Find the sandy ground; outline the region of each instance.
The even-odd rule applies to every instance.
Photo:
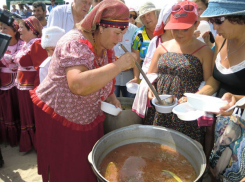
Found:
[[[28,152],[24,153],[20,153],[19,151],[19,147],[11,147],[8,145],[2,144],[0,145],[2,152],[2,153],[4,160],[4,165],[0,170],[0,182],[42,182],[42,180],[41,176],[37,174],[37,170],[36,153],[34,149]],[[209,175],[205,175],[205,177],[202,182],[211,182],[211,179]]]
[[[2,152],[2,153],[4,160],[4,165],[0,170],[0,182],[42,182],[42,180],[41,176],[37,174],[37,170],[36,153],[34,149],[28,152],[19,152],[19,147],[11,147],[8,145],[2,144],[0,145]]]

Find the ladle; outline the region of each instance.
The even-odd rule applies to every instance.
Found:
[[[163,101],[162,99],[161,101],[161,99],[157,93],[155,89],[150,82],[148,78],[144,72],[141,67],[138,63],[137,60],[135,63],[138,69],[144,78],[146,82],[152,91],[158,101],[158,104],[161,105],[165,105]],[[121,47],[124,51],[124,52],[128,52],[128,51],[123,44],[120,45]]]

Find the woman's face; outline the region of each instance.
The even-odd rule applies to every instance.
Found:
[[[137,16],[136,12],[132,11],[130,11],[130,13],[129,22],[135,25],[135,20],[137,17]]]
[[[171,30],[173,37],[177,42],[181,44],[182,43],[186,43],[191,40],[192,40],[194,32],[197,28],[197,27],[199,24],[199,22],[196,23],[188,29],[177,29]]]
[[[31,29],[28,30],[25,26],[24,23],[20,23],[18,31],[19,31],[20,35],[20,37],[23,41],[28,42],[30,41],[28,40],[30,40],[35,37],[36,37],[33,33]]]
[[[198,7],[198,15],[199,21],[203,18],[200,18],[201,15],[206,9],[207,8],[205,4],[201,2],[198,2],[196,3]]]
[[[234,24],[233,24],[226,19],[225,19],[223,23],[221,24],[219,24],[213,23],[213,27],[215,31],[216,30],[218,35],[221,36],[226,39],[232,39],[241,34],[241,30],[243,30],[244,25]]]
[[[15,38],[16,33],[11,27],[6,25],[7,24],[1,23],[0,24],[0,33],[8,34],[9,35],[13,38]]]
[[[141,16],[141,19],[144,24],[146,28],[155,28],[156,25],[158,20],[157,19],[155,12],[156,11],[151,11],[153,12],[149,12]]]
[[[106,28],[100,27],[101,37],[100,35],[101,39],[100,42],[101,46],[105,48],[106,49],[111,49],[120,42],[122,41],[123,35],[126,31],[127,29],[122,30],[118,28]]]

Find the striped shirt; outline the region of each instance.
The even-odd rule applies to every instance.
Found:
[[[138,28],[135,33],[133,39],[134,40],[132,48],[139,51],[140,53],[140,57],[141,61],[144,61],[148,48],[148,47],[150,43],[150,39],[147,34],[146,31],[145,26]]]

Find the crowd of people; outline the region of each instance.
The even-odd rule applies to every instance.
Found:
[[[153,125],[165,127],[178,131],[197,141],[203,146],[207,159],[207,168],[205,173],[211,172],[213,182],[221,180],[226,181],[242,181],[245,177],[243,164],[245,148],[245,118],[244,105],[229,112],[224,111],[245,96],[245,3],[241,0],[222,0],[164,1],[161,7],[157,7],[151,2],[140,4],[139,11],[127,6],[123,0],[74,0],[72,4],[58,5],[52,0],[48,8],[49,16],[46,21],[46,4],[37,1],[32,4],[33,10],[27,7],[19,6],[19,11],[13,4],[11,12],[21,15],[24,19],[16,19],[11,26],[0,22],[0,32],[13,36],[5,53],[0,62],[0,141],[6,141],[12,146],[19,146],[19,152],[26,152],[34,148],[37,152],[38,174],[42,175],[43,182],[54,181],[97,181],[89,163],[87,157],[93,146],[103,135],[103,123],[105,116],[100,107],[102,100],[121,108],[118,97],[129,97],[134,99],[132,110],[142,117],[145,125]],[[226,100],[228,104],[220,109],[221,116],[215,117],[216,113],[207,113],[197,120],[190,122],[182,121],[173,113],[164,114],[157,112],[151,102],[154,96],[135,65],[139,63],[159,95],[166,94],[175,95],[180,105],[188,100],[183,93],[192,93],[210,95]],[[139,83],[139,88],[137,94],[128,93],[126,86],[128,82]],[[201,20],[208,22],[211,30],[201,34],[198,29]],[[205,125],[205,120],[212,120],[212,125]],[[126,52],[121,48],[121,44],[125,46],[128,51]]]

